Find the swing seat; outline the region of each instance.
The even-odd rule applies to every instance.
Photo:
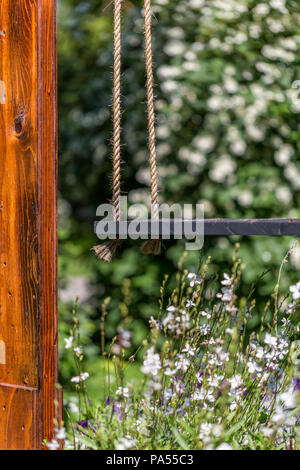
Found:
[[[140,220],[110,221],[94,221],[94,233],[101,239],[124,239],[128,238],[153,239],[173,239],[190,238],[197,235],[214,236],[229,236],[233,235],[248,236],[289,236],[296,237],[300,236],[300,219],[227,219],[218,218],[214,219],[170,219],[150,220],[152,219]],[[131,235],[133,231],[138,236],[132,237]]]

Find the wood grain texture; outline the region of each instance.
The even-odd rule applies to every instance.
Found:
[[[34,387],[38,387],[38,302],[37,199],[37,98],[36,9],[33,2],[1,0],[0,7],[0,29],[2,33],[0,43],[0,78],[6,85],[6,103],[0,106],[0,128],[1,132],[0,147],[1,162],[0,167],[0,278],[0,339],[6,343],[7,366],[0,366],[0,381]]]
[[[40,434],[50,440],[53,436],[53,424],[54,418],[62,419],[60,416],[55,416],[54,400],[59,400],[56,391],[56,386],[58,379],[58,334],[57,301],[57,59],[56,28],[56,0],[40,0],[38,12],[39,39],[38,50],[38,73],[39,77],[38,118],[39,152],[38,167],[38,205],[39,209],[38,228],[39,276],[39,303],[40,321],[39,325],[40,335],[40,382],[41,386],[40,397]]]
[[[56,230],[56,27],[56,0],[0,0],[0,77],[2,93],[0,107],[0,323],[0,340],[6,344],[6,364],[0,364],[0,397],[9,393],[11,421],[7,413],[0,420],[0,448],[13,448],[17,443],[19,449],[23,441],[25,448],[40,448],[43,437],[52,438],[54,410],[53,402],[57,377],[57,363]],[[10,430],[13,422],[26,421],[26,416],[31,424],[27,437],[18,425],[9,442],[1,427],[5,421]],[[15,399],[23,394],[32,398]]]
[[[2,449],[15,450],[15,449],[28,450],[39,447],[38,446],[36,431],[37,423],[34,421],[36,416],[35,411],[37,407],[37,398],[38,394],[35,390],[7,387],[0,387],[0,419],[1,441]],[[19,406],[21,402],[22,407]]]

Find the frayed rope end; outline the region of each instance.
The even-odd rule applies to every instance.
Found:
[[[161,252],[161,240],[157,239],[150,239],[143,244],[141,250],[142,253],[148,255],[148,254],[159,255]]]
[[[103,243],[103,244],[96,246],[95,246],[91,249],[94,253],[98,259],[102,260],[109,263],[111,262],[114,256],[116,250],[121,243],[121,240],[117,239],[115,240],[108,240]]]

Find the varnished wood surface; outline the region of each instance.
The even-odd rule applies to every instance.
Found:
[[[2,33],[0,43],[0,77],[6,87],[6,103],[0,106],[0,128],[1,132],[0,147],[0,232],[0,339],[5,342],[7,362],[5,366],[0,366],[0,381],[34,387],[38,387],[38,302],[37,199],[37,89],[36,18],[36,8],[32,1],[17,1],[1,0],[0,7],[0,29]]]
[[[38,174],[38,204],[39,208],[38,229],[39,275],[40,342],[40,366],[39,370],[41,387],[40,392],[40,434],[50,440],[53,436],[53,419],[62,417],[55,415],[54,399],[61,401],[56,392],[58,369],[57,279],[57,70],[56,19],[56,0],[39,0],[39,14],[38,23],[39,27],[38,70],[39,78],[38,119],[39,125],[38,129],[39,143]]]
[[[36,415],[35,411],[37,407],[38,392],[33,390],[28,389],[16,388],[2,386],[0,389],[0,423],[1,443],[2,449],[13,450],[19,449],[22,450],[28,450],[39,447],[38,446],[36,430],[37,424],[35,421]]]
[[[57,379],[56,232],[56,87],[55,18],[56,0],[0,0],[0,78],[2,94],[0,105],[0,340],[6,344],[5,364],[0,364],[0,399],[4,404],[0,406],[0,448],[40,448],[44,437],[52,438],[55,384]]]

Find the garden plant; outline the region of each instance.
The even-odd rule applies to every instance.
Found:
[[[245,268],[238,256],[238,246],[236,246],[231,273],[226,273],[219,279],[210,275],[210,258],[200,264],[197,270],[190,271],[184,268],[185,255],[181,261],[170,293],[168,276],[161,286],[156,315],[149,320],[149,333],[133,353],[131,346],[132,331],[128,289],[121,305],[122,320],[111,343],[104,345],[105,325],[109,311],[110,299],[104,300],[100,325],[102,357],[101,361],[102,391],[98,390],[98,400],[89,398],[89,377],[80,340],[80,331],[76,305],[73,310],[73,323],[69,337],[65,338],[65,346],[76,362],[77,375],[70,379],[74,387],[73,394],[69,395],[66,407],[67,431],[62,423],[57,423],[56,438],[46,445],[51,449],[57,449],[62,441],[67,449],[168,450],[187,450],[204,449],[233,450],[242,449],[261,450],[300,449],[300,405],[299,314],[300,282],[290,288],[285,297],[278,296],[281,273],[288,261],[292,250],[287,253],[280,268],[278,280],[271,295],[260,312],[261,325],[252,332],[251,321],[257,311],[254,284],[245,297],[239,294],[240,281]],[[141,356],[139,375],[132,381],[129,377],[130,368],[134,367]]]

